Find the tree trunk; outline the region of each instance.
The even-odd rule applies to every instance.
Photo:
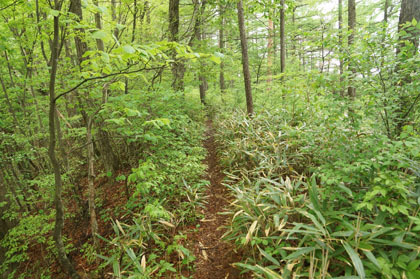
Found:
[[[102,122],[98,126],[98,132],[97,136],[98,140],[98,145],[101,157],[103,160],[106,170],[115,173],[119,166],[119,161],[112,149],[108,133],[102,129]],[[96,13],[95,16],[96,27],[100,30],[102,29],[101,17],[100,13]],[[103,42],[101,39],[97,39],[97,49],[103,52],[105,51]],[[103,87],[102,91],[103,97],[103,103],[105,103],[107,99],[107,88]],[[126,79],[125,89],[127,94],[128,83],[128,79]],[[134,38],[135,33],[133,31],[132,36],[132,42],[134,41],[135,37]],[[134,16],[136,19],[137,8],[135,5],[135,12]],[[95,0],[93,4],[98,5],[98,0]],[[135,19],[133,23],[133,27],[135,30]],[[91,119],[91,126],[93,126],[93,119]],[[93,204],[92,209],[96,208]],[[91,227],[95,226],[92,222]],[[89,124],[86,122],[88,129]],[[88,123],[90,117],[88,117]]]
[[[118,23],[117,21],[116,8],[117,8],[116,4],[116,0],[111,0],[111,16],[114,23],[114,24]],[[118,28],[115,27],[113,31],[113,34],[115,38],[118,38],[119,32]]]
[[[356,89],[353,85],[354,76],[356,73],[356,69],[352,60],[351,55],[353,53],[352,46],[353,48],[355,30],[356,20],[356,5],[355,0],[348,0],[348,29],[349,33],[348,38],[349,63],[348,64],[349,71],[351,71],[353,75],[349,78],[348,95],[353,100],[356,96]]]
[[[169,0],[169,41],[174,42],[179,42],[179,0]],[[172,85],[173,89],[179,91],[184,91],[184,83],[183,78],[184,80],[185,67],[183,61],[176,61],[172,63],[171,69],[173,76],[173,80]],[[172,55],[174,60],[176,60],[176,52],[174,51]]]
[[[88,153],[88,197],[89,211],[91,228],[91,232],[95,248],[98,248],[96,235],[98,231],[98,224],[96,218],[95,192],[94,181],[95,177],[94,168],[94,151],[92,135],[92,129],[93,121],[92,117],[88,117],[88,121],[86,137],[87,141]]]
[[[243,4],[242,0],[239,0],[237,3],[238,19],[240,35],[241,47],[242,57],[243,73],[244,77],[245,91],[247,108],[247,112],[249,116],[253,116],[253,104],[252,95],[251,80],[249,68],[248,50],[246,34],[245,28]]]
[[[269,91],[271,90],[272,76],[273,55],[273,34],[274,28],[273,21],[270,17],[268,20],[268,34],[267,53],[267,83],[268,87],[267,90]],[[270,16],[271,16],[272,13],[270,11]]]
[[[203,105],[206,105],[206,92],[208,88],[208,85],[206,77],[204,71],[205,73],[206,66],[205,62],[201,62],[200,68],[199,81],[200,100]],[[206,4],[206,0],[202,0],[199,14],[197,20],[198,28],[197,26],[198,33],[197,31],[198,40],[201,41],[205,39],[205,35],[203,30],[204,14]]]
[[[101,15],[98,11],[96,14],[95,12],[95,24],[97,29],[100,30],[102,29],[102,26]],[[102,39],[96,39],[97,49],[103,52],[105,51],[104,43]],[[94,5],[98,6],[98,0],[95,0],[93,1]]]
[[[133,43],[135,39],[135,34],[137,22],[137,18],[138,10],[137,0],[134,0],[134,4],[133,2],[134,8],[133,17],[132,30],[131,39],[131,43]],[[128,94],[129,85],[129,81],[128,77],[125,77],[125,81],[124,92],[126,94]]]
[[[389,0],[385,0],[384,5],[384,17],[383,21],[384,23],[388,23],[388,14],[389,4]],[[385,27],[385,32],[386,30],[386,25]]]
[[[321,58],[320,73],[322,74],[324,72],[325,62],[325,56],[324,39],[324,33],[326,28],[322,20],[320,21],[321,29]]]
[[[413,51],[415,54],[418,50],[419,44],[419,39],[420,31],[416,28],[409,28],[405,29],[404,26],[405,23],[410,22],[414,19],[418,22],[420,22],[420,0],[402,0],[400,13],[399,20],[398,30],[400,33],[403,29],[407,32],[409,39],[408,39],[414,46]],[[398,43],[396,51],[398,56],[400,52],[405,43]]]
[[[54,174],[55,180],[55,193],[54,200],[56,212],[55,226],[53,236],[56,246],[58,259],[63,270],[73,278],[81,278],[78,274],[67,256],[62,238],[62,232],[64,224],[64,210],[62,200],[62,181],[59,164],[55,152],[56,141],[55,132],[55,116],[56,112],[55,89],[55,85],[59,54],[59,17],[54,16],[54,35],[51,47],[51,65],[49,87],[49,98],[50,102],[49,113],[49,147],[48,151]],[[55,9],[59,10],[58,0],[55,1]]]
[[[400,72],[402,70],[401,65],[407,60],[411,58],[418,53],[420,32],[417,28],[410,26],[410,28],[405,28],[404,25],[408,22],[412,22],[414,18],[418,22],[420,22],[420,0],[402,0],[398,28],[399,33],[404,31],[408,34],[403,37],[405,38],[400,38],[400,42],[396,45],[396,53],[400,62],[396,67],[396,71],[401,73],[401,74],[398,84],[400,86],[411,83],[414,77],[409,73]],[[415,106],[420,97],[420,92],[413,96],[405,96],[401,95],[399,98],[398,110],[396,112],[397,117],[395,131],[395,135],[400,136],[403,126],[407,124],[407,120],[415,109]],[[414,47],[410,51],[402,51],[406,46],[407,39]]]
[[[286,64],[286,52],[285,33],[285,8],[284,10],[285,4],[285,0],[281,0],[280,3],[281,3],[280,16],[280,58],[281,76],[281,80],[284,81],[284,76]]]
[[[79,65],[87,58],[83,56],[88,49],[87,45],[84,38],[85,32],[83,28],[78,28],[80,29],[76,29],[76,31],[78,35],[74,37],[78,62]],[[78,20],[79,22],[83,20],[83,15],[82,11],[81,0],[71,0],[69,11],[73,13],[78,16]]]
[[[224,9],[223,4],[219,3],[219,17],[220,21],[219,28],[219,50],[223,55],[225,46],[224,39]],[[220,64],[219,82],[220,90],[222,94],[225,92],[226,88],[224,73],[224,65],[223,60]]]
[[[343,47],[343,7],[342,0],[338,0],[338,36],[339,40],[338,44],[339,54],[339,80],[340,95],[344,97],[344,75],[343,77],[344,71],[344,65],[342,49]]]

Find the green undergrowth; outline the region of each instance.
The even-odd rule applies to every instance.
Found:
[[[182,270],[192,270],[194,255],[184,246],[187,236],[179,232],[182,227],[193,224],[199,218],[197,209],[203,205],[203,193],[208,183],[204,178],[205,166],[202,162],[207,152],[202,146],[204,127],[204,113],[199,102],[192,93],[176,93],[170,90],[158,90],[143,92],[133,90],[130,94],[110,96],[107,103],[97,112],[96,119],[101,122],[101,129],[109,135],[111,146],[120,162],[122,170],[117,173],[113,173],[105,169],[99,159],[94,162],[98,180],[108,177],[108,182],[96,187],[96,203],[97,217],[106,228],[100,227],[100,231],[114,231],[106,237],[98,235],[100,248],[96,250],[89,240],[79,247],[65,234],[68,253],[82,253],[85,262],[92,268],[88,278],[104,278],[106,273],[112,273],[115,278],[155,278],[170,274],[180,274]],[[37,191],[32,199],[26,201],[33,211],[17,216],[13,208],[4,216],[18,221],[2,240],[0,245],[7,249],[5,261],[0,264],[1,270],[16,270],[9,274],[9,278],[22,278],[31,271],[36,278],[53,278],[49,266],[54,260],[55,247],[51,236],[54,226],[53,196],[52,186],[54,177],[49,174],[42,174],[27,182],[35,186]],[[86,157],[80,156],[75,151],[70,158],[73,167],[63,174],[65,195],[72,195],[78,181],[67,179],[71,175],[79,174],[82,180],[86,173]],[[71,128],[64,136],[64,140],[71,142],[77,151],[85,146],[85,128]],[[78,222],[77,218],[86,218],[66,204],[66,223]],[[110,208],[104,201],[110,197],[101,198],[107,193],[128,201]],[[70,125],[77,126],[81,117],[69,120]],[[94,125],[93,134],[94,140],[99,132],[99,125]],[[115,189],[110,192],[105,192],[105,187],[111,184]],[[38,257],[33,251],[39,251],[49,257]]]
[[[157,278],[171,274],[177,278],[182,278],[181,271],[193,269],[194,255],[184,245],[187,239],[186,235],[179,232],[179,228],[193,223],[198,218],[197,209],[203,205],[203,193],[208,182],[202,178],[205,168],[202,161],[205,157],[205,151],[202,145],[204,128],[202,123],[204,116],[199,105],[190,100],[188,95],[160,93],[160,97],[156,100],[156,93],[148,97],[155,100],[151,103],[151,107],[146,113],[149,117],[136,119],[135,121],[118,118],[107,120],[122,133],[128,134],[136,144],[140,143],[141,148],[138,152],[138,164],[132,168],[130,175],[117,177],[117,179],[125,179],[129,187],[130,197],[125,207],[123,220],[113,220],[114,237],[110,239],[100,238],[108,243],[109,250],[97,257],[103,259],[105,264],[112,266],[113,275],[117,278]],[[115,110],[115,106],[119,103],[114,100],[110,109]],[[124,118],[125,108],[123,103],[120,111]],[[131,110],[129,114],[138,114]],[[133,105],[132,101],[128,102]]]
[[[420,227],[419,207],[420,203],[420,135],[410,126],[405,126],[399,139],[391,140],[381,133],[368,116],[363,116],[364,121],[358,120],[357,115],[352,119],[340,110],[339,100],[321,97],[312,99],[308,105],[301,101],[260,109],[253,118],[249,118],[241,111],[233,111],[229,108],[220,110],[217,121],[217,140],[220,146],[221,160],[227,172],[226,186],[230,188],[236,197],[231,212],[232,220],[230,230],[225,234],[225,238],[234,242],[245,251],[245,258],[236,266],[246,271],[250,271],[258,278],[384,278],[413,279],[420,278],[420,239],[419,235]]]

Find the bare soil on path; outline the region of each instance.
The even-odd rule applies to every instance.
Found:
[[[229,224],[229,216],[220,214],[229,206],[231,198],[229,191],[222,183],[224,176],[220,167],[217,155],[217,146],[215,142],[213,124],[211,120],[207,120],[207,126],[206,139],[203,146],[207,149],[207,156],[205,161],[208,166],[208,178],[210,185],[206,193],[207,197],[205,208],[203,210],[204,217],[200,222],[200,226],[194,238],[196,242],[194,248],[194,252],[196,259],[194,279],[234,279],[245,278],[240,275],[239,270],[235,269],[232,264],[240,261],[241,258],[239,254],[235,252],[233,245],[222,240],[221,237],[226,231],[225,226]]]

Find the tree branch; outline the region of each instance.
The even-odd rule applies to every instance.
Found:
[[[137,64],[133,64],[124,69],[114,73],[88,78],[83,80],[76,85],[70,89],[57,95],[54,100],[55,103],[59,98],[60,98],[72,92],[77,89],[84,84],[90,81],[104,79],[110,77],[119,75],[130,74],[140,72],[146,70],[151,70],[160,69],[160,67],[157,67],[147,68],[147,62],[146,65],[142,68],[136,70],[128,71],[128,70],[133,66]]]

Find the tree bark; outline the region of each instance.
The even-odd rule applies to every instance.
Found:
[[[352,46],[353,48],[355,30],[356,20],[356,5],[355,0],[348,0],[348,30],[349,32],[348,39],[349,61],[348,66],[350,72],[351,70],[352,74],[353,75],[349,78],[348,95],[353,100],[356,96],[356,89],[353,85],[354,76],[356,73],[356,69],[352,60],[351,55],[353,53]]]
[[[274,29],[273,20],[271,19],[271,15],[272,13],[270,11],[270,17],[268,20],[268,34],[267,53],[267,83],[268,87],[267,90],[271,91],[272,75],[273,55],[273,34]]]
[[[102,30],[102,26],[101,15],[98,11],[96,14],[95,12],[95,23],[96,27],[98,30]],[[104,43],[102,39],[96,39],[97,49],[100,51],[104,52],[105,50]],[[98,6],[98,0],[95,0],[93,1],[94,5]]]
[[[219,49],[220,53],[224,53],[225,44],[224,39],[224,20],[225,22],[224,13],[224,7],[222,3],[219,3],[219,18],[220,22],[219,27]],[[220,90],[222,94],[225,93],[226,87],[224,73],[224,63],[223,60],[220,64],[219,83]]]
[[[411,83],[413,79],[412,73],[406,73],[402,72],[404,62],[411,58],[418,53],[420,31],[416,28],[411,27],[406,29],[404,25],[408,22],[412,22],[414,18],[418,22],[420,22],[420,0],[402,0],[398,27],[399,35],[404,30],[407,34],[404,38],[400,38],[400,40],[396,47],[396,54],[400,62],[396,68],[396,72],[400,72],[400,78],[397,85],[402,86]],[[400,95],[398,103],[399,107],[396,112],[397,117],[395,131],[396,136],[400,135],[402,130],[403,126],[407,124],[407,120],[415,108],[415,106],[419,99],[420,95],[418,92],[413,96],[408,96]],[[402,51],[406,46],[408,40],[413,46],[410,51]],[[412,72],[419,69],[412,69]]]
[[[248,48],[247,43],[246,33],[244,19],[244,15],[243,4],[242,0],[239,0],[237,3],[238,19],[240,35],[241,46],[242,58],[243,71],[244,79],[245,91],[247,108],[247,112],[249,116],[253,116],[253,102],[252,97],[251,78],[249,68]]]
[[[281,76],[281,80],[284,81],[284,76],[286,65],[286,52],[285,33],[285,8],[284,10],[285,4],[285,0],[281,0],[280,3],[281,3],[280,16],[280,58]]]
[[[76,29],[77,34],[74,38],[79,67],[80,67],[81,63],[87,58],[83,56],[88,49],[88,47],[84,39],[85,33],[85,32],[83,28],[78,28],[80,29]],[[69,11],[73,13],[78,16],[78,20],[79,22],[83,19],[83,15],[81,3],[81,0],[71,0]]]
[[[201,62],[200,64],[199,83],[200,99],[202,104],[206,106],[206,92],[208,88],[208,85],[206,77],[204,71],[205,73],[206,66],[205,62]],[[204,14],[206,4],[207,0],[201,0],[200,12],[199,13],[197,20],[197,41],[201,41],[205,39],[205,35],[203,30]]]
[[[92,239],[93,237],[94,248],[98,248],[97,240],[96,235],[98,231],[98,224],[96,218],[96,213],[95,208],[96,210],[95,199],[95,189],[94,182],[95,178],[94,167],[94,151],[92,134],[92,130],[93,120],[91,116],[88,119],[86,138],[87,142],[88,154],[88,200],[89,210],[91,229]]]
[[[58,64],[59,48],[59,17],[54,15],[54,35],[51,47],[51,60],[50,58],[51,65],[49,87],[49,98],[50,102],[49,113],[49,146],[48,151],[54,174],[55,180],[55,193],[54,200],[56,212],[55,226],[53,236],[55,243],[60,264],[64,271],[73,278],[81,278],[78,274],[67,256],[62,238],[62,232],[64,224],[64,210],[62,200],[62,181],[59,164],[55,152],[56,141],[55,132],[55,116],[56,112],[55,91],[55,84]],[[59,11],[60,7],[57,0],[55,1],[55,9]]]
[[[169,41],[174,42],[179,42],[179,0],[169,0]],[[171,66],[171,70],[173,75],[173,79],[172,86],[174,90],[179,91],[184,91],[184,83],[183,78],[184,80],[185,66],[182,61],[174,61]],[[176,51],[174,51],[172,55],[174,60],[176,60]]]
[[[405,29],[408,34],[410,38],[408,39],[414,46],[413,51],[415,54],[418,50],[419,46],[419,39],[420,31],[417,29],[404,28],[404,23],[411,22],[414,18],[418,22],[420,22],[420,0],[402,0],[400,13],[399,20],[398,31],[400,32]],[[402,47],[404,46],[404,43],[398,43],[396,51],[398,56],[401,51]]]
[[[344,71],[344,63],[342,50],[343,46],[343,5],[342,0],[338,0],[338,36],[339,40],[338,44],[339,54],[339,80],[340,95],[344,97],[344,75],[343,77]]]
[[[116,0],[111,0],[111,16],[114,23],[118,23],[117,20],[116,10],[117,6],[116,4]],[[113,34],[115,38],[118,38],[119,32],[118,28],[115,27],[113,31]]]

